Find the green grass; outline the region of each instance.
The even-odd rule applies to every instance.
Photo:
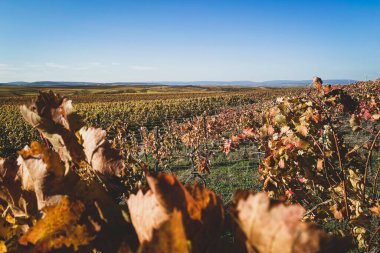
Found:
[[[260,181],[259,183],[258,164],[253,158],[252,160],[234,162],[230,164],[225,162],[217,163],[213,164],[211,168],[211,173],[202,175],[206,182],[207,187],[217,193],[221,198],[225,204],[232,200],[233,193],[239,189],[244,189],[256,191],[260,191],[262,187]],[[182,182],[191,183],[195,181],[192,179],[186,181],[191,175],[191,171],[189,166],[189,169],[181,169],[173,171],[178,177]]]

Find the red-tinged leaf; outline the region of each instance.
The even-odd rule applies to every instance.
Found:
[[[294,192],[291,188],[290,188],[286,190],[285,193],[288,198],[291,199],[295,193]]]
[[[251,138],[255,137],[255,134],[253,128],[245,128],[244,130],[243,128],[243,133],[246,137],[247,138]]]
[[[295,147],[302,149],[307,149],[309,147],[309,143],[303,140],[300,139],[294,142]]]
[[[370,110],[366,109],[362,112],[362,117],[366,120],[367,120],[371,119],[372,115],[369,111]]]
[[[239,144],[240,140],[239,136],[233,135],[232,134],[231,139],[232,145],[233,145],[235,146]]]
[[[320,113],[316,113],[318,114],[314,114],[312,115],[312,119],[315,123],[319,123],[321,121],[321,117],[322,118]]]
[[[303,177],[299,177],[301,178],[298,178],[298,181],[301,183],[306,183],[307,181],[307,179]]]

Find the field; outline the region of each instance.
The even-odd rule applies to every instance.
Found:
[[[19,111],[19,106],[25,103],[29,103],[39,92],[52,90],[57,93],[67,96],[75,102],[74,106],[84,118],[86,125],[107,129],[109,138],[113,140],[119,127],[123,127],[125,131],[136,133],[139,145],[143,145],[139,129],[144,126],[151,130],[157,127],[163,131],[166,122],[184,122],[205,112],[209,115],[213,115],[225,109],[257,104],[264,100],[271,100],[285,92],[289,94],[296,92],[297,88],[281,89],[238,87],[225,87],[169,86],[135,85],[137,86],[97,87],[62,87],[58,88],[46,87],[20,87],[14,86],[0,87],[0,113],[2,120],[2,134],[0,138],[0,157],[12,154],[29,144],[33,140],[40,139],[38,132],[25,123]],[[258,176],[254,177],[253,164],[257,166],[259,162],[257,154],[253,154],[249,157],[241,158],[235,158],[220,156],[213,158],[213,173],[203,175],[208,186],[220,194],[223,200],[230,200],[235,189],[260,189]],[[179,175],[181,179],[186,180],[190,175],[190,164],[187,157],[176,157],[176,161],[172,161],[173,171]],[[219,152],[220,148],[216,145],[214,151]]]
[[[55,173],[44,176],[42,181],[64,175],[56,172],[58,166],[64,165],[66,173],[78,175],[81,182],[87,182],[98,195],[84,197],[87,206],[93,205],[94,198],[104,203],[119,202],[117,207],[110,206],[101,212],[117,212],[120,208],[129,212],[134,227],[139,237],[140,227],[135,225],[137,203],[131,204],[139,189],[153,189],[153,194],[164,201],[164,208],[173,205],[187,215],[195,215],[180,203],[197,206],[207,218],[199,229],[204,233],[216,233],[208,224],[218,217],[220,210],[226,213],[226,226],[219,219],[212,226],[221,226],[218,234],[226,248],[236,249],[238,236],[230,222],[241,217],[234,217],[238,203],[255,192],[264,191],[271,197],[289,204],[301,204],[305,210],[301,217],[307,222],[315,222],[325,229],[318,236],[329,236],[331,245],[319,238],[320,247],[333,248],[340,252],[350,249],[360,252],[371,249],[378,249],[379,229],[379,130],[380,80],[373,82],[360,82],[346,86],[318,86],[303,88],[269,88],[225,87],[141,85],[122,86],[56,87],[51,90],[72,100],[73,110],[70,101],[49,91],[50,87],[0,87],[0,157],[10,157],[0,163],[3,171],[7,161],[14,166],[17,151],[24,166],[36,166],[33,159],[38,159]],[[26,210],[4,194],[2,205],[10,207],[9,219],[15,219]],[[92,247],[106,250],[109,245],[100,246],[86,236],[82,234],[84,244],[82,250]],[[7,235],[5,241],[8,248],[18,248],[15,234]],[[200,238],[190,240],[192,244],[199,252],[203,252]],[[47,204],[37,196],[38,211]],[[52,194],[43,182],[42,195]],[[8,188],[5,180],[4,192],[13,192],[15,188]],[[194,184],[193,188],[183,188],[182,184]],[[185,229],[194,229],[193,224],[185,224]],[[67,238],[66,244],[79,248]],[[188,198],[194,198],[195,204],[187,203]],[[100,235],[106,237],[113,233],[109,231]],[[188,197],[179,198],[173,191]],[[112,214],[108,219],[119,221]],[[34,241],[24,236],[20,240]],[[214,199],[220,198],[220,202],[209,202]],[[130,239],[115,238],[118,242]],[[34,212],[31,204],[27,211]],[[79,185],[80,193],[85,186]],[[51,240],[48,234],[45,243]],[[100,193],[104,187],[106,194]],[[40,189],[39,185],[31,188]],[[37,95],[38,99],[31,102]]]
[[[128,130],[138,130],[142,125],[151,129],[156,126],[160,126],[165,122],[172,120],[179,122],[201,114],[205,111],[209,114],[214,114],[225,108],[257,103],[265,99],[273,98],[284,91],[278,89],[231,87],[190,87],[156,86],[88,87],[78,86],[80,87],[64,87],[52,89],[53,91],[66,96],[75,101],[74,105],[83,117],[86,125],[98,127],[109,130],[110,138],[114,137],[116,127],[122,126]],[[0,138],[0,156],[4,156],[15,152],[31,142],[31,140],[40,138],[38,132],[30,127],[23,119],[19,111],[19,106],[30,102],[34,96],[39,94],[39,91],[47,91],[51,88],[42,88],[2,86],[0,90],[0,116],[2,120],[2,134]],[[294,88],[288,91],[293,92]]]

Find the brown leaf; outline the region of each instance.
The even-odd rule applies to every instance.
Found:
[[[361,129],[360,124],[360,122],[358,118],[355,114],[352,114],[349,121],[350,126],[354,132],[359,130]]]
[[[321,93],[322,91],[322,86],[323,82],[321,78],[316,76],[314,76],[313,79],[313,84],[316,89],[319,92],[317,93]]]
[[[317,162],[317,169],[318,171],[322,171],[323,170],[323,166],[324,160],[322,159],[318,159]]]
[[[17,175],[21,178],[22,188],[26,190],[35,192],[37,200],[38,209],[42,209],[46,204],[48,197],[59,194],[63,194],[64,190],[63,181],[66,169],[64,165],[61,161],[59,155],[54,151],[42,146],[39,142],[32,142],[30,147],[27,146],[19,152],[20,155],[17,160],[20,167]]]
[[[151,241],[153,237],[153,233],[154,229],[158,229],[161,225],[161,224],[169,219],[169,212],[162,207],[158,202],[152,191],[149,191],[144,195],[141,189],[136,195],[132,194],[127,201],[130,212],[132,223],[136,230],[138,238],[140,242]]]
[[[85,206],[79,201],[70,201],[68,197],[64,196],[57,205],[44,208],[45,216],[32,227],[19,239],[19,243],[26,246],[29,242],[34,245],[37,252],[48,252],[54,249],[58,249],[64,247],[73,247],[75,251],[81,246],[89,244],[94,238],[94,236],[90,234],[86,226],[79,223],[81,216],[85,209]]]
[[[54,123],[62,126],[68,130],[72,130],[74,131],[78,130],[78,122],[71,122],[70,117],[74,112],[72,105],[72,101],[67,98],[53,92],[49,91],[50,92],[41,92],[34,102],[29,108],[43,118],[53,121]]]
[[[255,195],[251,194],[244,199],[239,199],[235,200],[236,206],[235,205],[234,215],[239,228],[243,234],[245,239],[245,244],[248,252],[258,252],[262,253],[279,252],[287,253],[294,252],[342,252],[338,245],[333,244],[330,237],[325,233],[311,224],[300,222],[305,211],[300,205],[294,205],[286,206],[282,204],[277,204],[273,201],[269,199],[265,193],[259,193]],[[335,246],[338,248],[333,248]]]
[[[182,214],[182,218],[187,238],[191,241],[193,250],[203,252],[218,240],[224,218],[224,214],[221,201],[213,192],[196,184],[194,187],[185,188],[177,179],[174,175],[162,173],[155,177],[148,173],[146,178],[151,189],[144,195],[140,192],[136,195],[132,195],[128,201],[128,206],[130,210],[132,222],[141,241],[145,239],[147,240],[151,239],[152,231],[160,226],[164,220],[176,210],[179,210]]]
[[[324,94],[325,94],[329,93],[332,89],[331,85],[325,85],[324,87],[323,85],[323,90]]]
[[[181,252],[185,253],[190,251],[183,225],[181,212],[174,210],[171,214],[159,227],[159,228],[154,230],[153,233],[152,239],[143,243],[140,248],[139,252],[144,253],[153,253]]]
[[[106,140],[106,131],[99,128],[81,128],[79,133],[83,142],[84,151],[88,162],[92,167],[96,171],[102,174],[120,176],[125,166],[122,158],[119,151],[111,147],[110,143]]]
[[[0,158],[0,199],[6,201],[14,216],[27,218],[31,214],[37,214],[37,203],[35,193],[32,191],[28,191],[28,189],[23,187],[22,182],[23,176],[23,172],[17,162],[15,158],[8,158],[4,159]]]
[[[72,108],[71,101],[66,98],[56,94],[50,91],[51,92],[40,92],[40,93],[35,102],[28,106],[24,105],[20,107],[20,111],[27,123],[36,128],[40,131],[44,138],[46,138],[65,162],[72,161],[72,160],[77,163],[84,158],[84,154],[82,148],[79,144],[75,135],[75,133],[83,124],[80,118]]]

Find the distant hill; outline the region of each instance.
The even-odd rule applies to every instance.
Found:
[[[215,86],[213,85],[224,86],[234,85],[241,86],[252,86],[257,87],[261,86],[268,87],[296,87],[309,85],[313,82],[310,80],[271,80],[269,81],[258,82],[248,81],[204,81],[182,82],[160,82],[161,84],[172,85],[184,85],[207,86]],[[332,79],[322,81],[326,84],[333,84],[331,85],[340,84],[348,84],[356,82],[356,80],[346,79]]]
[[[0,83],[0,85],[9,86],[15,86],[36,87],[60,87],[81,86],[121,86],[142,85],[158,85],[158,83],[138,82],[122,82],[108,83],[86,82],[77,82],[55,81],[45,81],[27,82],[23,82],[19,81],[17,82]]]
[[[108,83],[86,82],[76,82],[54,81],[21,82],[23,81],[4,83],[0,83],[0,85],[18,86],[35,87],[48,87],[53,86],[57,87],[80,86],[121,86],[144,85],[159,85],[182,86],[239,86],[262,87],[299,87],[306,86],[311,84],[311,80],[271,80],[269,81],[258,82],[248,81],[193,81],[189,82],[175,81],[151,82],[118,82]],[[346,79],[332,79],[330,80],[324,80],[324,84],[348,84],[356,82],[356,80]]]

